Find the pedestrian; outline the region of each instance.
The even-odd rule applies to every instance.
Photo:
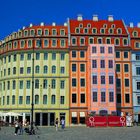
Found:
[[[19,125],[20,135],[24,134],[23,133],[23,124],[21,120],[19,123]]]
[[[58,131],[58,118],[56,118],[55,123],[56,131]]]
[[[64,129],[65,127],[65,121],[62,117],[61,124],[61,128]]]
[[[17,135],[19,127],[19,124],[17,118],[14,123],[15,125],[15,135]]]

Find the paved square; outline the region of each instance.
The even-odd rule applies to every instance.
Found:
[[[125,127],[119,128],[121,127],[110,128],[112,127],[104,128],[90,128],[84,127],[80,126],[82,127],[66,127],[64,131],[59,128],[59,130],[60,131],[56,132],[54,127],[40,127],[40,134],[36,135],[28,135],[24,133],[23,135],[19,135],[15,136],[14,133],[14,128],[12,127],[3,127],[1,131],[0,132],[0,140],[140,140],[140,126],[134,127]]]

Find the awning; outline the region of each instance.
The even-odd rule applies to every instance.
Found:
[[[85,112],[80,112],[80,117],[85,117]]]
[[[77,117],[77,112],[72,112],[72,117]]]

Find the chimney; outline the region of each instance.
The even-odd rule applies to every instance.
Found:
[[[113,22],[114,20],[113,15],[109,15],[108,17],[108,21]]]
[[[131,22],[129,26],[132,28],[134,27],[133,23]]]
[[[78,22],[79,21],[82,21],[83,19],[82,15],[80,13],[77,17]]]
[[[44,26],[44,22],[42,22],[41,21],[40,26]]]
[[[98,21],[98,15],[93,15],[93,21]]]
[[[64,26],[67,26],[67,23],[65,21]]]
[[[52,26],[56,26],[56,23],[54,22],[53,21]]]
[[[33,25],[31,22],[29,27],[32,27]]]
[[[140,28],[140,21],[138,24],[137,22],[137,27]]]

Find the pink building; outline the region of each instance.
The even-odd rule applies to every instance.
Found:
[[[115,114],[116,112],[116,93],[115,88],[116,90],[115,71],[115,62],[114,45],[112,44],[90,44],[88,48],[89,58],[90,69],[89,73],[89,77],[91,82],[90,87],[91,99],[90,97],[91,103],[89,106],[89,110],[95,113],[100,115],[111,114]]]

